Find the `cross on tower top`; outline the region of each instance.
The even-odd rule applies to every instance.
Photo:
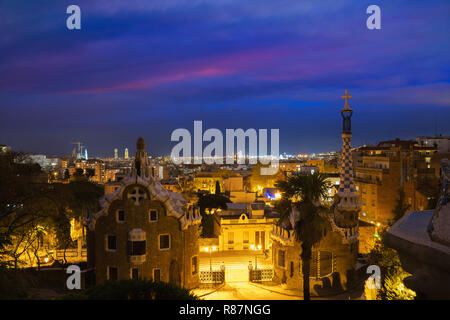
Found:
[[[345,95],[341,97],[344,99],[345,99],[345,106],[349,106],[348,103],[348,99],[353,97],[351,96],[353,95],[349,95],[348,93],[348,89],[345,90]]]

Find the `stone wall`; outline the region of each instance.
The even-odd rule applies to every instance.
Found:
[[[348,278],[352,276],[356,264],[357,246],[351,247],[350,244],[342,244],[343,236],[337,232],[328,232],[327,236],[323,239],[318,247],[313,249],[332,252],[335,259],[335,272],[330,276],[320,279],[310,278],[310,282],[311,292],[316,295],[320,295],[320,289],[327,288],[333,288],[345,290],[347,286]],[[288,288],[303,289],[303,281],[301,269],[301,262],[300,255],[302,251],[301,243],[295,241],[293,246],[285,246],[275,239],[273,239],[272,251],[274,270],[274,281],[279,284],[285,283]],[[285,267],[280,267],[278,259],[278,250],[285,250]],[[291,273],[291,266],[293,266],[293,270]]]
[[[161,281],[169,282],[171,280],[177,282],[173,279],[180,279],[181,284],[188,288],[192,288],[198,286],[198,273],[192,274],[191,259],[199,253],[198,239],[198,225],[191,225],[184,231],[180,229],[180,224],[175,217],[167,216],[163,202],[151,200],[149,192],[139,205],[135,205],[133,200],[126,198],[126,194],[137,185],[130,185],[123,193],[123,198],[112,202],[106,215],[101,216],[96,220],[95,231],[88,232],[88,261],[90,266],[95,266],[96,283],[101,283],[107,280],[107,266],[118,267],[118,279],[131,279],[131,268],[138,268],[140,278],[153,279],[153,269],[160,269]],[[134,229],[143,229],[146,233],[146,257],[144,262],[140,264],[130,263],[127,249],[128,233]],[[171,240],[171,246],[169,250],[159,250],[159,234],[170,234]],[[106,251],[106,235],[115,235],[117,239],[117,250],[113,252]],[[158,209],[159,216],[157,222],[150,222],[149,217],[149,209]],[[125,210],[125,222],[116,222],[116,213],[118,209]],[[169,276],[172,263],[172,277]]]

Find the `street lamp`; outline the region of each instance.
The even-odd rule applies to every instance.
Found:
[[[256,246],[252,244],[251,247],[250,245],[251,250],[255,251],[255,271],[257,268],[257,251],[260,250],[261,250],[261,245],[258,245]]]
[[[214,246],[210,247],[206,247],[205,250],[207,252],[209,252],[210,256],[210,271],[212,271],[212,258],[211,253],[215,251],[216,249],[216,247]]]

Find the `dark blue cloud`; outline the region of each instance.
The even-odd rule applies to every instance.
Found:
[[[206,127],[229,128],[280,128],[281,150],[291,153],[336,150],[340,145],[339,113],[343,90],[348,87],[353,95],[351,103],[355,110],[354,143],[359,144],[395,137],[410,138],[416,135],[433,134],[437,117],[439,131],[448,135],[450,129],[442,120],[448,112],[450,103],[449,72],[450,46],[448,42],[450,4],[446,1],[377,1],[369,3],[358,1],[326,1],[262,0],[122,1],[117,0],[77,1],[82,11],[82,31],[70,31],[65,28],[65,7],[74,3],[67,1],[10,1],[0,4],[0,113],[0,141],[21,149],[49,153],[69,153],[71,140],[83,140],[93,155],[107,155],[114,147],[133,146],[136,137],[141,134],[148,140],[153,154],[169,153],[171,147],[170,132],[179,127],[192,128],[193,120],[203,120]],[[371,31],[365,27],[365,10],[369,4],[379,4],[382,11],[382,30]]]

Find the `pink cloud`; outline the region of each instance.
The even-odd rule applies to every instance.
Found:
[[[169,83],[227,76],[232,75],[241,75],[252,79],[264,81],[278,81],[289,80],[324,74],[333,70],[356,65],[354,61],[328,63],[312,67],[311,59],[314,59],[318,49],[326,50],[332,50],[337,47],[318,48],[312,45],[293,44],[260,48],[207,58],[197,59],[182,62],[181,66],[168,65],[167,70],[154,75],[134,80],[125,79],[116,84],[71,90],[65,93],[78,94],[87,94],[104,93],[120,91],[135,91],[143,90]]]

